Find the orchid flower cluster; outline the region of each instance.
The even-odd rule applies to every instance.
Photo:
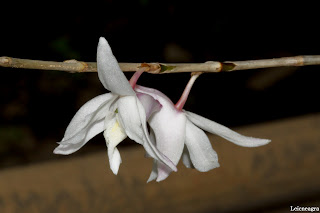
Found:
[[[193,75],[186,87],[179,101],[175,104],[165,95],[158,90],[137,85],[137,81],[142,73],[143,69],[138,70],[132,77],[129,83],[121,70],[115,57],[107,41],[101,37],[99,41],[97,52],[97,66],[99,79],[105,88],[111,92],[96,97],[84,104],[75,115],[67,128],[64,136],[58,147],[54,151],[55,154],[62,154],[66,155],[77,151],[89,141],[93,137],[102,132],[104,136],[108,150],[108,156],[111,170],[114,174],[118,173],[119,167],[122,161],[117,145],[127,137],[142,145],[146,151],[147,155],[155,160],[153,166],[148,182],[154,180],[161,181],[167,178],[172,171],[177,171],[176,166],[181,158],[186,167],[190,168],[194,168],[202,172],[206,172],[219,166],[217,153],[213,149],[207,136],[203,130],[220,136],[238,145],[246,147],[255,147],[267,144],[271,140],[248,137],[239,134],[226,127],[191,112],[182,110],[193,84],[199,75]],[[149,124],[150,130],[148,130],[147,124]]]

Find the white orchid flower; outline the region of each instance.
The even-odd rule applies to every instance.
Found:
[[[161,110],[154,113],[148,121],[151,128],[150,136],[158,149],[161,152],[171,160],[176,166],[182,156],[183,163],[189,168],[196,168],[198,171],[205,172],[215,168],[219,167],[218,158],[217,154],[213,149],[207,136],[203,130],[220,136],[240,146],[249,147],[255,147],[264,145],[270,142],[270,140],[243,136],[222,125],[193,113],[182,110],[193,84],[198,76],[199,75],[193,75],[185,89],[182,96],[175,106],[169,98],[158,90],[148,88],[137,85],[135,87],[136,94],[146,94],[151,96],[161,104],[162,106]],[[148,182],[156,179],[158,182],[166,179],[172,170],[161,162],[155,160],[151,174],[149,178]]]
[[[112,53],[111,49],[107,41],[101,37],[99,41],[97,52],[97,66],[99,79],[105,88],[111,92],[94,98],[83,105],[75,115],[67,128],[64,136],[58,147],[54,151],[55,154],[70,154],[78,150],[92,138],[102,132],[105,138],[108,149],[108,154],[110,166],[113,173],[117,175],[121,160],[120,153],[116,147],[120,142],[128,136],[131,139],[142,145],[150,156],[167,166],[176,172],[176,167],[168,158],[158,151],[154,145],[150,140],[146,120],[151,114],[161,108],[160,104],[149,95],[145,94],[140,94],[140,101],[120,68],[116,59]],[[138,72],[133,79],[134,85],[140,74]]]

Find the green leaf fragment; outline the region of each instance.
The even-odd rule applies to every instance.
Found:
[[[234,63],[228,62],[223,62],[222,65],[222,71],[229,71],[233,70],[236,65]]]
[[[173,70],[173,69],[177,67],[175,66],[168,66],[161,64],[160,65],[161,68],[160,73],[167,71]]]

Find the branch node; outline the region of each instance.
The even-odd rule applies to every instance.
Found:
[[[219,72],[223,71],[223,63],[222,63],[218,61],[206,61],[205,64],[212,64],[214,66],[213,69],[214,70],[216,71],[214,72]],[[218,67],[214,65],[218,64],[216,63],[219,63]]]
[[[296,56],[297,64],[297,66],[304,66],[305,62],[304,61],[304,57],[302,56]]]
[[[65,63],[72,64],[76,64],[80,65],[79,68],[77,68],[73,71],[70,72],[86,72],[88,68],[88,64],[86,62],[82,62],[75,59],[72,59],[63,61]]]
[[[82,72],[86,72],[88,69],[88,64],[85,62],[79,62],[83,67],[81,71]]]
[[[155,74],[159,74],[161,71],[161,66],[157,63],[141,63],[141,65],[137,67],[137,70],[139,70],[150,73]]]
[[[3,56],[5,57],[0,57],[0,63],[2,66],[9,67],[11,65],[12,61],[10,57]]]

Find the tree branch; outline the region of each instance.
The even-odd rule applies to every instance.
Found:
[[[269,59],[238,61],[225,61],[227,62],[210,61],[203,63],[176,63],[172,64],[162,63],[119,63],[121,69],[125,72],[136,71],[137,68],[144,67],[145,72],[156,74],[187,72],[205,72],[209,73],[214,72],[226,72],[238,70],[242,70],[274,67],[295,66],[320,65],[320,55],[315,55],[313,56],[302,56],[288,57]],[[7,57],[0,57],[0,66],[5,67],[28,69],[53,70],[72,72],[97,72],[97,67],[96,62],[83,62],[75,60],[69,60],[62,62],[46,61],[22,59]]]

